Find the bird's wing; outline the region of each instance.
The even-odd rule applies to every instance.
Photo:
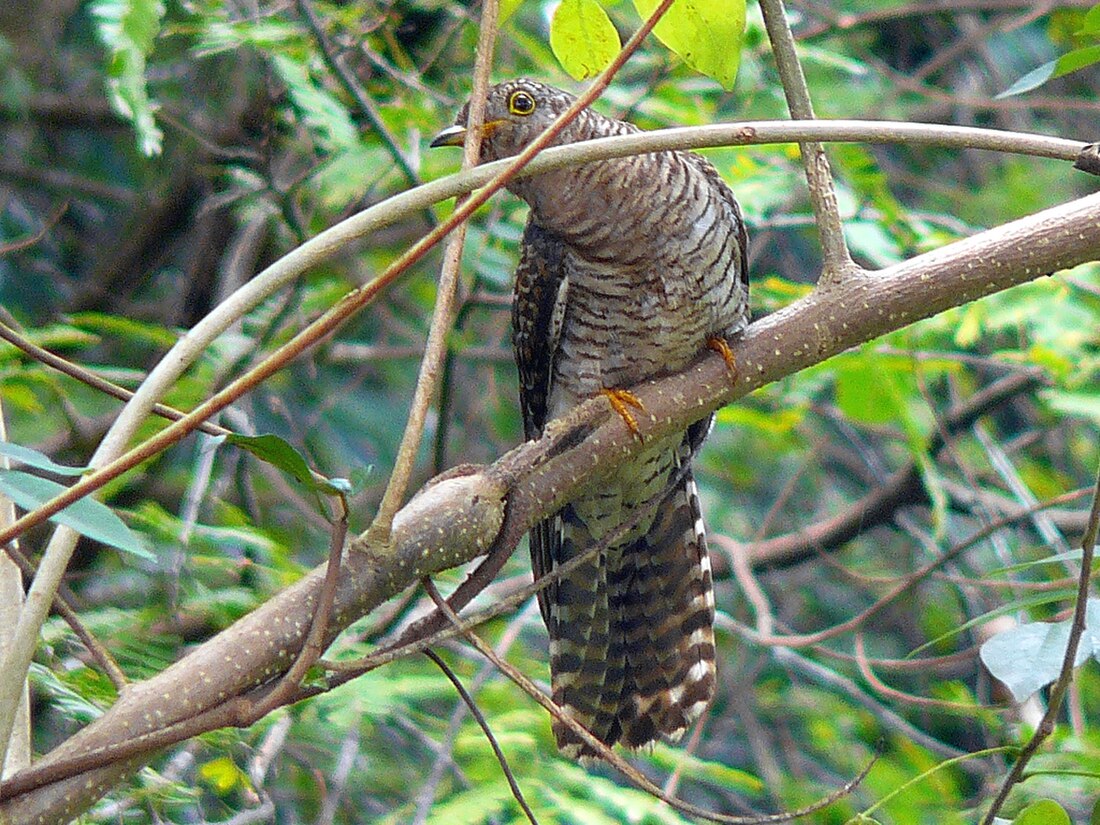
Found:
[[[520,260],[516,270],[513,303],[513,344],[519,376],[521,405],[526,439],[539,438],[545,426],[554,365],[568,296],[568,281],[564,269],[564,244],[559,238],[529,219],[523,235]],[[553,560],[558,557],[561,538],[560,517],[556,516],[535,526],[529,535],[534,577],[538,579],[553,568]],[[544,620],[550,624],[548,588],[538,593]]]
[[[710,162],[701,156],[686,151],[683,156],[687,158],[713,182],[713,190],[717,192],[730,209],[735,217],[735,225],[734,229],[739,250],[739,266],[736,274],[747,295],[749,289],[748,244],[747,230],[740,205],[725,181]]]
[[[563,261],[564,245],[560,239],[529,219],[522,239],[520,260],[516,270],[512,311],[513,315],[513,343],[520,382],[520,394],[525,434],[528,439],[540,437],[546,422],[547,410],[554,360],[557,350],[568,290]]]

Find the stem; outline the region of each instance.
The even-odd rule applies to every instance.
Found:
[[[393,519],[404,499],[414,467],[430,402],[440,382],[447,349],[447,338],[451,331],[455,314],[454,308],[467,225],[462,221],[448,241],[444,251],[439,285],[427,342],[407,422],[388,483],[368,533],[370,543],[379,547],[389,545]],[[481,17],[463,155],[462,169],[473,168],[479,160],[485,104],[488,93],[494,41],[498,26],[498,0],[484,0]],[[456,207],[461,208],[464,200],[458,200]]]
[[[1027,764],[1042,744],[1053,732],[1056,726],[1056,718],[1073,679],[1077,651],[1084,632],[1092,566],[1097,535],[1100,528],[1100,468],[1098,468],[1097,480],[1088,522],[1082,542],[1082,561],[1076,602],[1070,632],[1060,673],[1050,691],[1048,708],[1034,734],[1023,748],[982,821],[982,825],[992,825],[1014,785],[1021,781]]]
[[[829,163],[822,144],[818,142],[801,142],[800,149],[808,184],[811,204],[820,235],[824,260],[820,283],[827,284],[861,270],[853,262],[846,244]],[[760,6],[791,115],[795,120],[813,120],[815,116],[804,75],[795,50],[795,42],[787,20],[783,0],[760,0]]]

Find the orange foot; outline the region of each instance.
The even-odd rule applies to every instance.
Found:
[[[736,381],[738,374],[738,370],[734,354],[725,339],[719,336],[712,336],[707,339],[707,347],[721,355],[726,364],[728,370],[732,381]]]
[[[631,411],[631,407],[644,411],[644,406],[638,397],[627,389],[602,389],[601,393],[606,396],[613,410],[621,417],[628,428],[635,437],[641,439],[641,434],[635,416]]]

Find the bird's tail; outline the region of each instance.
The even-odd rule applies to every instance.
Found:
[[[689,467],[684,467],[674,488],[666,492],[644,534],[608,551],[562,580],[550,595],[551,672],[554,700],[604,743],[638,748],[660,738],[678,739],[710,703],[715,687],[714,601],[710,566],[697,492]],[[594,540],[572,507],[562,511],[562,559],[571,557]],[[562,752],[575,757],[593,757],[597,754],[566,725],[555,720],[554,732]],[[691,459],[685,448],[673,453],[670,470]]]

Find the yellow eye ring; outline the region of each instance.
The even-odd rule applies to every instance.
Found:
[[[512,93],[509,98],[508,103],[509,112],[515,115],[522,116],[527,116],[533,113],[536,107],[536,103],[533,97],[527,92],[520,90]]]

